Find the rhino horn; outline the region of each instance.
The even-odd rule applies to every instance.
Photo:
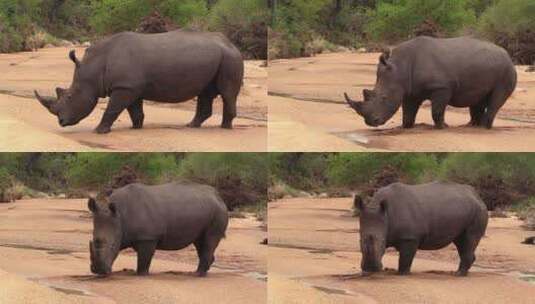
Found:
[[[350,98],[347,93],[344,93],[344,96],[346,101],[349,106],[355,110],[358,114],[363,115],[362,106],[363,102],[361,102],[355,101]]]
[[[55,108],[55,105],[57,101],[57,98],[51,97],[42,97],[35,89],[34,93],[37,99],[44,107],[48,109],[49,112],[55,115],[57,115],[57,112]]]

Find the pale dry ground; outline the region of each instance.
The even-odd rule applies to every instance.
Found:
[[[125,303],[129,304],[144,303],[264,303],[267,295],[267,246],[259,244],[267,235],[260,227],[260,223],[250,217],[242,219],[231,219],[226,239],[222,240],[216,252],[216,261],[205,278],[200,278],[192,274],[197,265],[197,256],[192,246],[179,251],[158,251],[151,265],[150,276],[135,276],[136,259],[134,251],[122,251],[114,265],[112,275],[106,278],[98,278],[90,273],[88,246],[92,231],[92,223],[85,200],[69,199],[65,200],[36,199],[0,205],[0,304],[67,303]]]
[[[394,271],[397,267],[397,252],[388,249],[382,263],[390,270],[367,277],[360,276],[360,260],[358,228],[358,218],[350,216],[352,200],[348,198],[327,199],[294,198],[269,203],[269,260],[268,303],[427,303],[431,304],[438,303],[534,303],[535,285],[520,278],[525,275],[535,279],[535,247],[519,243],[526,237],[535,233],[520,229],[520,221],[515,218],[491,218],[486,236],[482,240],[476,253],[477,260],[468,277],[457,277],[452,274],[458,265],[458,257],[454,246],[435,251],[419,251],[413,263],[412,274],[408,276],[398,276]]]
[[[425,103],[418,113],[415,129],[406,130],[401,128],[401,109],[386,125],[376,128],[366,126],[362,118],[344,103],[343,93],[347,92],[354,100],[362,100],[361,92],[363,88],[373,89],[379,53],[360,54],[356,53],[331,53],[309,58],[286,59],[270,61],[268,71],[269,111],[269,151],[351,151],[374,150],[405,151],[535,151],[535,113],[535,73],[527,73],[525,66],[517,66],[519,79],[517,89],[498,114],[493,130],[465,127],[469,120],[468,108],[461,109],[448,107],[446,114],[446,121],[451,127],[444,130],[434,130],[431,117],[429,103]]]
[[[244,85],[238,99],[238,117],[234,122],[234,130],[220,129],[222,107],[222,103],[219,97],[214,103],[214,115],[199,129],[185,128],[186,124],[193,118],[196,101],[190,101],[180,104],[144,103],[145,117],[145,125],[143,130],[132,130],[130,119],[125,111],[114,124],[111,133],[104,135],[95,134],[93,130],[98,124],[108,101],[103,98],[91,115],[74,127],[60,128],[56,118],[38,103],[33,96],[33,90],[37,88],[42,95],[55,95],[55,87],[69,87],[74,69],[74,64],[67,58],[69,48],[50,48],[32,52],[9,54],[0,54],[0,133],[0,151],[76,151],[99,150],[130,151],[266,151],[267,143],[267,73],[261,61],[246,61]],[[76,48],[79,59],[83,56],[84,49]]]

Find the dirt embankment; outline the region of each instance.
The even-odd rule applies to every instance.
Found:
[[[476,252],[477,259],[468,277],[457,277],[452,274],[458,265],[458,256],[454,246],[435,251],[419,251],[413,263],[412,274],[408,276],[398,276],[393,269],[397,269],[397,252],[389,249],[383,259],[384,266],[392,270],[366,277],[360,277],[360,260],[358,228],[358,219],[351,216],[351,198],[329,199],[315,199],[299,198],[281,200],[269,204],[269,298],[268,303],[469,303],[532,303],[535,292],[535,258],[535,246],[521,244],[522,239],[534,233],[520,229],[521,222],[514,218],[491,218],[487,232]]]
[[[346,105],[343,100],[343,93],[347,92],[353,99],[362,99],[361,93],[364,88],[372,89],[376,79],[376,70],[379,54],[336,53],[307,58],[277,60],[270,62],[269,72],[269,149],[280,151],[351,151],[374,150],[409,151],[535,151],[535,141],[526,139],[535,138],[535,73],[528,73],[525,66],[517,66],[519,79],[517,89],[498,114],[493,130],[465,127],[469,120],[469,109],[459,109],[448,107],[446,114],[446,121],[451,127],[443,130],[434,130],[428,102],[424,103],[418,114],[415,128],[408,130],[401,129],[401,110],[385,125],[378,128],[367,127],[362,118]]]
[[[206,278],[200,278],[192,274],[197,265],[197,255],[192,246],[179,251],[158,251],[152,262],[149,276],[141,277],[135,275],[136,255],[132,250],[122,251],[115,263],[113,275],[105,278],[98,278],[89,272],[88,242],[92,236],[92,222],[84,200],[48,200],[21,201],[11,204],[0,205],[0,287],[0,304],[65,303],[214,303],[214,298],[219,303],[264,303],[267,295],[267,246],[258,244],[266,237],[266,232],[259,227],[260,223],[250,217],[242,219],[231,219],[226,239],[222,240],[216,252],[216,260]]]
[[[261,61],[246,61],[244,85],[238,99],[238,117],[235,121],[233,130],[220,129],[222,104],[219,98],[214,102],[214,115],[199,129],[186,128],[186,125],[194,116],[196,102],[192,100],[181,104],[168,104],[145,102],[145,127],[141,130],[132,130],[130,119],[125,111],[113,125],[111,133],[104,135],[95,134],[93,130],[99,123],[107,103],[106,99],[101,101],[91,115],[75,126],[61,129],[56,118],[40,105],[33,96],[33,90],[37,89],[44,95],[55,95],[55,87],[70,87],[74,68],[68,57],[69,48],[49,48],[33,52],[9,54],[0,54],[0,136],[3,140],[0,144],[0,151],[76,151],[99,150],[130,151],[265,151],[267,143],[267,73]],[[82,57],[84,48],[76,48],[78,56]]]

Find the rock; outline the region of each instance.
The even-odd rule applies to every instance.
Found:
[[[320,193],[318,196],[318,198],[328,198],[329,197],[327,193]]]
[[[44,49],[49,48],[54,48],[55,46],[55,45],[48,43],[49,44],[45,44],[43,48],[46,48]]]
[[[362,47],[362,48],[357,49],[357,52],[360,53],[366,53],[367,51],[367,49]]]
[[[81,44],[83,45],[80,46],[85,47],[90,47],[91,45],[92,44],[88,41],[85,42]]]
[[[56,197],[60,199],[65,199],[67,197],[66,194],[62,193],[63,194],[60,194]]]

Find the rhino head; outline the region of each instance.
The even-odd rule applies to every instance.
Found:
[[[88,207],[93,215],[93,240],[89,242],[91,266],[90,265],[91,272],[100,275],[109,275],[112,270],[112,266],[121,248],[122,238],[122,230],[120,216],[117,211],[116,206],[112,203],[97,203],[94,198],[89,198]]]
[[[375,127],[385,124],[397,111],[401,105],[404,95],[404,91],[402,74],[398,66],[390,60],[390,54],[388,51],[380,56],[377,72],[377,78],[374,90],[364,89],[362,92],[364,101],[358,101],[352,100],[345,92],[344,94],[346,101],[350,107],[354,109],[358,114],[364,118],[367,125]]]
[[[74,62],[75,66],[73,81],[69,89],[60,88],[56,88],[56,93],[57,97],[43,97],[36,91],[34,91],[37,100],[51,113],[57,116],[59,124],[63,127],[74,125],[89,115],[95,107],[97,103],[98,97],[95,77],[91,73],[91,69],[84,66],[77,58],[73,49],[69,54],[69,58]]]
[[[360,212],[359,220],[360,238],[360,246],[362,255],[361,268],[364,273],[378,272],[382,270],[382,258],[385,252],[386,247],[387,227],[387,222],[386,201],[379,201],[374,197],[366,205],[360,196],[356,195],[354,199],[354,205]]]

